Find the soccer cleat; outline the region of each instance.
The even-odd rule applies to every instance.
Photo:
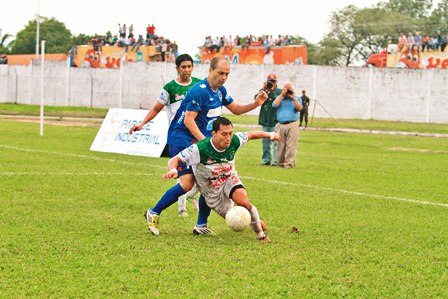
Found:
[[[180,210],[178,213],[178,214],[180,217],[184,217],[185,218],[189,216],[187,211],[185,210]]]
[[[201,227],[195,226],[193,231],[193,235],[202,235],[213,234],[213,232],[210,228],[205,226],[203,227]]]
[[[188,200],[191,204],[194,210],[199,211],[198,204],[198,200],[197,202],[196,198],[192,197],[191,198],[187,196],[187,202]]]
[[[147,210],[144,214],[144,216],[148,223],[148,228],[151,232],[154,235],[158,236],[160,233],[158,227],[159,220],[160,216],[155,214],[152,214],[148,211]]]
[[[257,237],[257,240],[265,243],[270,243],[271,241],[267,236],[265,233],[262,237]]]

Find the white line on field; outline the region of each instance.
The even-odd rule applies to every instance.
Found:
[[[448,207],[448,204],[438,203],[418,200],[399,197],[391,196],[387,196],[367,193],[334,188],[317,186],[313,185],[296,183],[292,183],[273,180],[269,180],[261,178],[250,177],[246,176],[241,176],[241,178],[260,181],[279,185],[288,185],[298,187],[302,187],[341,193],[352,195],[388,200],[401,201],[418,204],[438,206],[444,207]],[[0,148],[5,148],[28,152],[36,152],[48,154],[56,154],[64,156],[69,156],[73,157],[82,158],[112,162],[115,162],[132,165],[143,165],[140,163],[136,163],[112,159],[107,159],[103,158],[84,155],[65,153],[47,151],[15,147],[14,146],[0,145]],[[156,165],[148,165],[150,166],[160,168],[165,168],[164,166]]]
[[[347,190],[334,188],[317,186],[313,185],[305,184],[284,182],[253,177],[241,176],[241,178],[266,182],[275,184],[288,185],[298,187],[312,188],[313,189],[324,190],[352,195],[369,197],[373,198],[389,200],[400,201],[419,204],[446,207],[448,208],[448,204],[438,203],[405,198],[400,197],[380,195],[354,191]]]
[[[65,153],[50,151],[32,149],[16,147],[14,146],[0,145],[0,148],[12,149],[15,150],[27,152],[32,152],[50,154],[55,154],[63,156],[67,156],[81,158],[96,160],[112,162],[116,162],[124,164],[133,165],[139,165],[139,166],[143,165],[142,163],[138,163],[119,160],[114,159],[110,159],[98,157],[83,155],[77,154]],[[144,165],[153,167],[162,168],[166,168],[165,166],[145,164]]]
[[[60,173],[56,172],[0,172],[0,175],[10,176],[21,175],[45,175],[66,176],[82,176],[86,175],[90,176],[94,175],[101,176],[117,175],[122,176],[126,175],[139,176],[152,176],[155,174],[143,173],[118,173],[98,172],[80,173],[68,172],[64,172]]]

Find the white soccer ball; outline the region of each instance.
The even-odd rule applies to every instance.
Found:
[[[245,208],[241,206],[235,206],[228,211],[225,217],[226,224],[233,230],[236,231],[241,231],[243,230],[250,225],[251,221],[251,217],[249,211]]]

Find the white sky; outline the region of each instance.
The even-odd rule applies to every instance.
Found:
[[[146,26],[153,23],[157,29],[156,34],[166,37],[177,42],[179,46],[179,53],[187,53],[193,56],[198,53],[197,46],[202,45],[205,36],[239,35],[243,36],[251,34],[256,35],[268,34],[273,36],[284,35],[299,35],[314,43],[319,42],[329,30],[328,20],[331,12],[351,4],[361,8],[371,7],[381,0],[313,0],[309,1],[291,0],[272,0],[268,1],[238,0],[216,1],[194,0],[130,0],[126,1],[76,0],[72,1],[60,0],[10,0],[2,6],[6,9],[1,12],[0,23],[0,29],[5,33],[15,34],[24,28],[27,23],[34,18],[38,11],[38,6],[41,15],[47,17],[54,17],[65,24],[72,34],[104,34],[109,30],[114,34],[118,34],[118,23],[134,24],[134,34],[145,34]]]

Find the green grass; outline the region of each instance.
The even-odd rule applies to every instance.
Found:
[[[314,118],[312,121],[310,116],[310,127],[323,128],[346,128],[371,130],[412,132],[448,134],[448,126],[445,124],[434,124],[418,123],[383,121],[352,119]],[[108,109],[78,107],[56,106],[44,106],[44,112],[45,116],[54,116],[62,118],[69,117],[100,118],[104,118],[107,113]],[[29,115],[36,116],[40,115],[40,106],[34,105],[0,104],[0,114],[13,115]],[[253,125],[258,124],[258,116],[246,115],[237,116],[235,115],[226,115],[232,122],[240,124]]]
[[[93,152],[88,151],[99,128],[92,127],[45,126],[45,136],[39,137],[39,124],[0,120],[0,255],[1,259],[0,298],[39,297],[246,298],[309,298],[348,297],[377,298],[446,298],[448,294],[448,235],[446,231],[448,224],[448,139],[307,131],[301,131],[297,158],[298,168],[288,169],[260,166],[261,140],[250,141],[237,155],[237,168],[250,197],[268,226],[268,234],[274,243],[261,245],[250,230],[237,233],[229,230],[222,219],[212,212],[209,223],[217,235],[194,237],[191,232],[197,217],[189,205],[190,218],[185,219],[177,217],[177,206],[173,206],[162,213],[159,237],[152,236],[147,229],[143,214],[175,181],[162,181],[161,176],[166,169],[167,158],[159,159]],[[292,226],[299,227],[300,233],[292,232]]]

